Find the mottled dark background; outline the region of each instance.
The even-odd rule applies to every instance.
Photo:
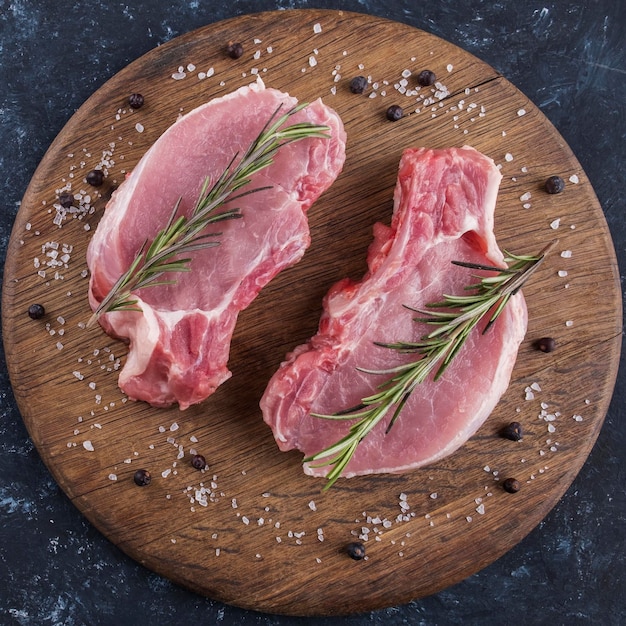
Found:
[[[309,2],[290,0],[134,0],[0,0],[0,256],[4,256],[18,204],[36,167],[52,140],[86,98],[130,61],[163,42],[205,24],[246,13],[272,9],[329,8],[376,14],[421,28],[457,44],[492,65],[538,105],[569,143],[595,187],[615,242],[623,283],[626,264],[625,200],[626,80],[626,3],[622,0],[550,1],[494,0],[358,0]],[[533,624],[626,624],[626,445],[625,402],[626,370],[623,357],[616,392],[598,442],[583,469],[563,499],[529,537],[490,567],[440,594],[402,606],[360,616],[312,619],[273,616],[244,611],[187,592],[132,562],[85,521],[53,481],[30,441],[14,401],[3,361],[0,366],[0,624],[134,625],[223,624],[354,626],[358,625]]]

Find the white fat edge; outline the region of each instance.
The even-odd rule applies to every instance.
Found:
[[[133,344],[134,349],[128,353],[127,359],[119,375],[119,382],[121,387],[125,380],[132,376],[140,375],[145,371],[160,337],[159,322],[153,308],[144,302],[137,294],[133,293],[133,298],[137,299],[137,306],[141,308],[141,312],[115,311],[106,314],[116,333],[130,338]],[[140,316],[140,322],[131,324],[125,321],[126,316]],[[137,329],[142,326],[148,328],[147,332],[141,332]],[[139,342],[133,340],[140,333],[142,338]],[[123,322],[119,325],[115,325],[116,320]]]
[[[493,159],[468,145],[463,145],[461,149],[476,152],[488,160],[492,166],[489,173],[489,183],[487,187],[489,192],[484,199],[484,206],[489,209],[487,212],[488,217],[485,221],[485,226],[484,230],[479,230],[477,225],[470,228],[466,228],[464,232],[472,230],[476,232],[485,238],[487,245],[486,257],[496,265],[504,265],[504,255],[498,246],[494,231],[495,227],[495,213],[497,209],[497,200],[501,182],[503,177],[501,171],[496,165]]]

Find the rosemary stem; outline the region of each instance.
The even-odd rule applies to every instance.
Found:
[[[176,282],[173,280],[160,280],[165,273],[190,271],[191,255],[201,249],[216,246],[219,242],[211,239],[222,233],[204,233],[207,226],[218,222],[242,217],[240,209],[220,210],[226,203],[270,188],[266,186],[239,191],[249,184],[253,175],[272,164],[276,154],[285,145],[308,138],[329,138],[329,127],[306,122],[284,126],[289,118],[306,107],[306,102],[294,107],[282,115],[278,115],[282,105],[277,108],[238,161],[239,155],[235,154],[212,186],[209,177],[204,180],[199,195],[189,216],[178,215],[182,198],[175,203],[166,226],[155,237],[150,244],[145,240],[127,270],[123,273],[100,303],[87,323],[87,327],[92,326],[103,313],[122,310],[141,312],[132,294],[141,289]]]
[[[506,259],[508,268],[495,268],[490,266],[454,261],[455,265],[488,271],[496,274],[480,278],[478,283],[470,286],[471,294],[463,296],[444,295],[442,301],[427,305],[425,309],[410,309],[425,317],[415,317],[415,321],[435,326],[434,330],[416,342],[374,343],[379,346],[401,353],[418,353],[418,359],[383,370],[356,368],[360,371],[374,375],[388,375],[387,379],[377,387],[376,393],[362,399],[360,404],[350,410],[341,411],[328,415],[313,413],[314,417],[335,420],[353,420],[348,433],[338,441],[323,450],[304,459],[314,467],[329,467],[325,489],[329,489],[343,473],[362,440],[393,410],[392,416],[385,430],[386,435],[399,417],[412,392],[434,372],[433,381],[438,380],[459,352],[472,332],[481,322],[486,320],[482,333],[486,333],[499,317],[510,300],[539,268],[546,256],[558,244],[556,240],[545,246],[537,256],[520,256],[509,254]]]

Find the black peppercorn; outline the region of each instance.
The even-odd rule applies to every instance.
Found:
[[[523,432],[522,425],[518,422],[514,421],[504,427],[500,431],[500,435],[504,438],[514,441],[521,441],[523,438]]]
[[[226,51],[229,57],[233,59],[238,59],[243,55],[244,49],[242,44],[237,42],[229,42],[226,48]]]
[[[86,176],[87,183],[95,187],[101,186],[104,181],[104,174],[102,170],[94,169],[89,172]]]
[[[542,352],[547,353],[554,351],[556,347],[556,341],[551,337],[544,337],[539,339],[535,343],[535,347]]]
[[[387,119],[391,121],[398,121],[403,117],[404,113],[402,107],[396,105],[392,105],[387,109],[386,114]]]
[[[43,318],[45,314],[45,308],[40,304],[32,304],[28,310],[28,314],[31,319],[35,320]]]
[[[206,466],[206,462],[205,457],[199,454],[196,454],[192,456],[191,463],[194,468],[198,470],[203,470]]]
[[[350,85],[349,87],[351,92],[355,94],[361,94],[365,92],[368,85],[368,81],[366,77],[362,76],[356,76],[350,81]]]
[[[62,207],[66,208],[70,208],[73,205],[74,201],[74,196],[68,193],[64,193],[59,195],[59,203]]]
[[[436,77],[435,73],[430,70],[423,70],[418,76],[418,84],[421,86],[432,86],[436,81]]]
[[[565,183],[563,179],[559,176],[550,176],[546,181],[544,187],[546,192],[550,194],[557,194],[562,192],[565,187]]]
[[[146,486],[150,484],[151,480],[151,475],[149,471],[145,469],[140,469],[135,472],[133,479],[136,485],[141,486]]]
[[[519,481],[513,478],[508,478],[503,481],[502,485],[505,491],[509,493],[517,493],[520,489],[520,485]]]
[[[129,97],[128,102],[129,100],[129,106],[134,109],[138,109],[142,107],[145,101],[143,95],[139,93],[132,93]]]
[[[365,556],[365,547],[363,543],[359,542],[350,542],[346,547],[346,552],[352,559],[357,560],[362,560]]]

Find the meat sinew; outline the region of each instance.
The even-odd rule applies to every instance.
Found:
[[[400,164],[391,227],[376,223],[373,242],[368,253],[368,271],[360,283],[345,279],[333,286],[325,297],[318,332],[309,342],[294,349],[271,379],[261,401],[262,412],[281,450],[299,449],[309,458],[346,436],[352,421],[323,420],[311,413],[328,415],[357,406],[390,376],[364,373],[356,369],[384,370],[416,358],[378,345],[373,342],[417,341],[433,329],[413,320],[417,314],[403,305],[418,309],[442,300],[443,294],[460,294],[473,280],[470,270],[451,264],[455,260],[501,267],[504,260],[493,233],[495,203],[501,176],[493,161],[471,147],[443,150],[411,149],[404,152]],[[436,383],[431,377],[416,387],[390,431],[385,434],[392,410],[360,444],[342,474],[346,477],[363,474],[404,471],[435,462],[459,448],[485,421],[508,386],[520,343],[526,331],[527,313],[524,298],[520,292],[513,297],[493,326],[484,335],[476,328],[463,347]],[[305,473],[322,477],[331,469],[318,461],[304,465]]]
[[[308,138],[281,147],[272,165],[254,175],[246,190],[269,187],[224,205],[224,209],[239,207],[242,219],[223,221],[207,227],[207,232],[219,232],[219,245],[194,252],[189,272],[172,273],[175,284],[145,288],[134,294],[142,311],[116,311],[101,315],[100,322],[107,333],[129,341],[129,354],[119,377],[119,386],[128,396],[163,408],[177,402],[182,410],[205,399],[230,376],[227,364],[232,334],[239,312],[247,307],[266,283],[284,268],[298,262],[311,242],[306,213],[313,202],[331,185],[341,170],[345,159],[345,133],[339,116],[318,99],[291,117],[288,123],[308,122],[329,127],[330,138]],[[267,88],[260,81],[200,106],[178,120],[153,145],[113,195],[87,251],[87,261],[91,273],[89,299],[94,310],[129,266],[144,242],[149,241],[165,226],[179,197],[181,214],[189,214],[207,177],[216,180],[236,153],[243,154],[280,105],[282,115],[298,103],[286,93]]]

